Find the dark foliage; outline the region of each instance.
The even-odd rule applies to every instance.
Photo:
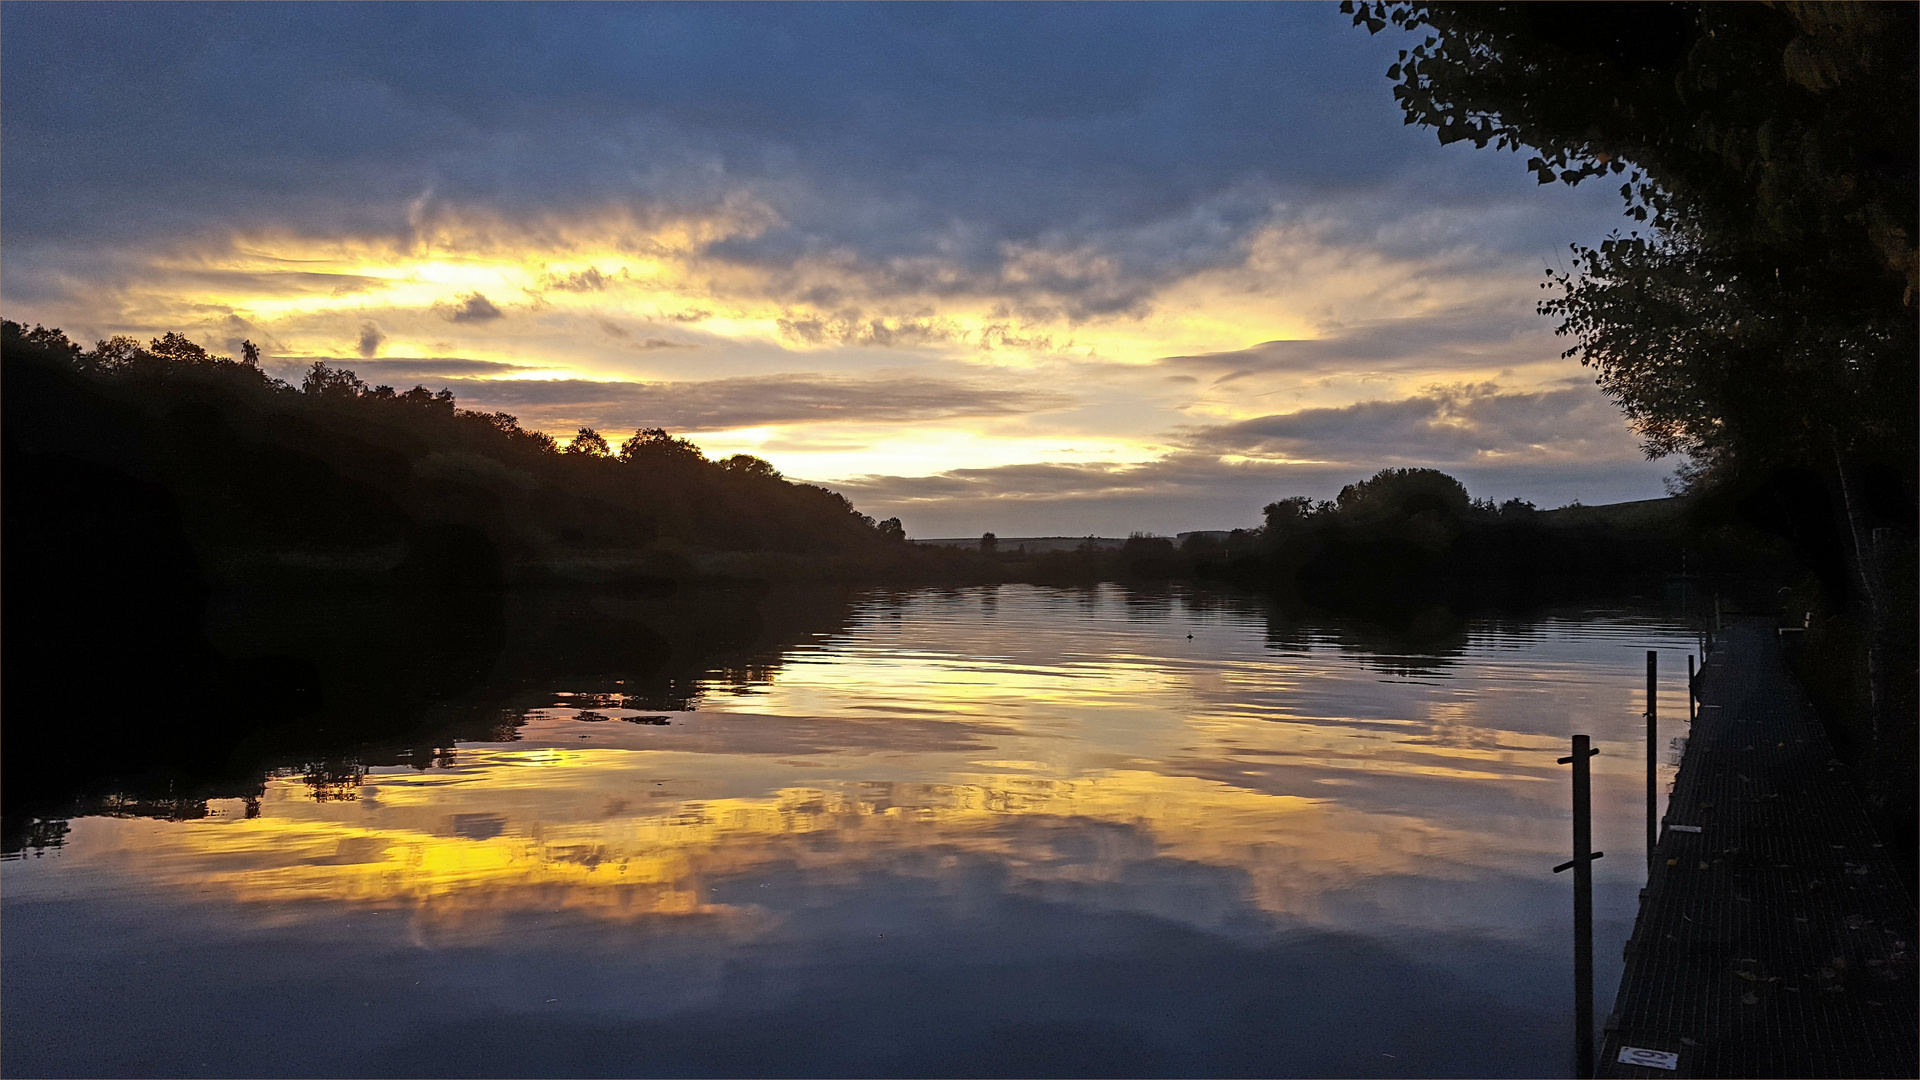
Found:
[[[1849,668],[1853,691],[1822,696],[1823,713],[1860,752],[1875,803],[1911,817],[1916,786],[1915,593],[1900,584],[1916,534],[1916,403],[1920,381],[1920,7],[1910,3],[1584,4],[1347,3],[1356,23],[1375,33],[1391,24],[1425,35],[1386,72],[1409,122],[1434,128],[1440,140],[1534,152],[1527,164],[1543,184],[1615,177],[1633,226],[1592,249],[1575,246],[1575,272],[1548,276],[1558,295],[1542,305],[1643,436],[1649,454],[1690,454],[1689,487],[1726,489],[1705,507],[1728,529],[1770,518],[1807,563],[1836,642],[1825,660]],[[1813,688],[1836,683],[1828,669]]]
[[[174,493],[197,547],[219,562],[299,545],[370,548],[402,541],[419,528],[452,523],[478,530],[499,548],[510,572],[533,571],[575,552],[630,552],[637,558],[716,552],[759,552],[848,557],[904,533],[871,523],[835,492],[786,481],[766,462],[744,455],[712,463],[691,443],[657,428],[638,431],[613,454],[604,436],[585,428],[560,452],[551,436],[523,429],[513,415],[460,410],[450,392],[368,386],[350,371],[315,362],[297,390],[272,380],[251,363],[215,356],[173,333],[144,346],[119,337],[85,351],[56,331],[5,324],[9,387],[8,430],[28,448],[61,445],[90,460],[146,476]]]
[[[1397,4],[1361,4],[1355,21],[1432,32],[1387,72],[1409,122],[1434,127],[1441,141],[1537,151],[1528,164],[1544,183],[1618,177],[1628,213],[1648,229],[1576,252],[1576,273],[1554,278],[1564,295],[1543,306],[1578,343],[1574,349],[1658,451],[1806,462],[1835,454],[1899,458],[1911,470],[1915,427],[1916,206],[1920,206],[1920,110],[1916,110],[1916,7],[1911,4]]]
[[[1518,499],[1500,506],[1472,499],[1457,479],[1433,469],[1388,469],[1343,490],[1335,501],[1316,504],[1301,496],[1268,504],[1264,529],[1228,545],[1195,544],[1190,554],[1202,574],[1301,599],[1327,611],[1381,612],[1440,604],[1463,610],[1487,604],[1526,603],[1650,582],[1681,571],[1687,530],[1678,506],[1648,521],[1630,522],[1566,510],[1544,513]]]

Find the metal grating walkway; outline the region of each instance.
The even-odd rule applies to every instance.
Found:
[[[1920,1077],[1920,1026],[1916,1022],[1916,910],[1810,709],[1783,665],[1772,626],[1743,622],[1729,627],[1701,673],[1701,708],[1687,744],[1627,957],[1617,1001],[1596,1065],[1601,1077]],[[1622,1046],[1678,1053],[1677,1071],[1618,1063]]]

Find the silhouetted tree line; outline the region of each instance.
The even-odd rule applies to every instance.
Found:
[[[97,784],[159,805],[175,781],[257,783],[261,755],[298,761],[414,729],[443,702],[514,677],[515,633],[548,640],[557,669],[643,682],[753,634],[768,619],[755,578],[859,579],[938,574],[940,557],[905,544],[898,521],[877,523],[825,488],[788,482],[767,462],[743,455],[711,462],[690,443],[653,428],[634,433],[618,456],[568,452],[508,414],[460,410],[450,392],[367,385],[352,372],[315,363],[297,388],[267,376],[249,342],[238,359],[215,355],[176,333],[141,344],[120,336],[84,349],[58,331],[0,321],[4,463],[4,784],[6,828],[22,827],[24,807],[54,805]],[[590,586],[595,606],[558,602],[570,615],[546,632],[547,614],[517,616],[505,584]]]
[[[1389,469],[1342,490],[1336,499],[1318,502],[1300,495],[1266,505],[1263,526],[1221,533],[1191,532],[1181,540],[1135,532],[1119,545],[1088,539],[1071,549],[1031,553],[988,532],[970,555],[996,569],[998,579],[1056,584],[1198,580],[1223,582],[1306,603],[1328,612],[1402,613],[1438,603],[1465,610],[1659,586],[1660,580],[1685,570],[1685,549],[1729,542],[1697,528],[1679,500],[1543,511],[1518,498],[1500,504],[1471,498],[1459,480],[1433,469]],[[1763,551],[1753,561],[1762,569],[1777,564],[1779,552]],[[1751,537],[1742,535],[1731,542],[1750,547]]]
[[[1632,225],[1592,249],[1575,245],[1573,272],[1547,275],[1557,295],[1541,305],[1643,436],[1649,453],[1688,454],[1687,486],[1702,496],[1701,512],[1726,526],[1756,527],[1789,544],[1805,571],[1795,602],[1816,613],[1800,669],[1838,741],[1852,751],[1876,805],[1911,824],[1920,783],[1920,701],[1916,697],[1916,509],[1920,326],[1920,6],[1910,3],[1629,4],[1342,2],[1372,33],[1394,24],[1421,35],[1386,72],[1408,121],[1433,128],[1441,140],[1533,152],[1527,166],[1544,183],[1617,182]]]
[[[85,350],[58,331],[7,322],[3,331],[9,365],[37,367],[39,373],[10,388],[22,407],[9,410],[8,425],[20,439],[150,476],[174,492],[198,541],[209,551],[275,541],[364,546],[397,543],[422,523],[458,524],[477,529],[514,565],[532,565],[582,552],[655,547],[666,560],[717,551],[852,556],[905,535],[897,520],[875,523],[834,491],[786,480],[766,461],[744,454],[712,462],[692,443],[655,427],[637,431],[614,453],[603,435],[586,428],[563,447],[545,433],[527,430],[510,414],[459,409],[451,392],[369,386],[349,370],[315,362],[297,388],[272,378],[259,368],[257,348],[246,342],[241,361],[219,356],[172,332],[145,345],[118,336]]]
[[[1653,581],[1681,570],[1684,535],[1678,513],[1633,522],[1579,514],[1578,507],[1544,513],[1519,498],[1501,504],[1473,499],[1458,480],[1434,469],[1385,469],[1370,479],[1344,487],[1335,500],[1316,502],[1303,496],[1279,500],[1264,507],[1264,526],[1219,542],[1196,534],[1187,550],[1200,574],[1293,596],[1330,611],[1377,610],[1442,603],[1461,607],[1551,599],[1584,590],[1616,590],[1625,583]]]

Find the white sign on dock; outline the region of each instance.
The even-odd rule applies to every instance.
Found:
[[[1672,1071],[1677,1070],[1678,1054],[1674,1053],[1628,1046],[1622,1046],[1616,1060],[1622,1064],[1661,1069]]]

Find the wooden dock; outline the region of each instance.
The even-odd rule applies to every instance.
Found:
[[[1689,736],[1626,960],[1615,1010],[1607,1023],[1596,1068],[1601,1077],[1920,1077],[1920,1001],[1916,997],[1916,910],[1890,854],[1878,840],[1823,731],[1783,664],[1772,624],[1745,621],[1726,627],[1701,673],[1699,714]],[[1672,1069],[1621,1063],[1623,1047],[1677,1055]]]

